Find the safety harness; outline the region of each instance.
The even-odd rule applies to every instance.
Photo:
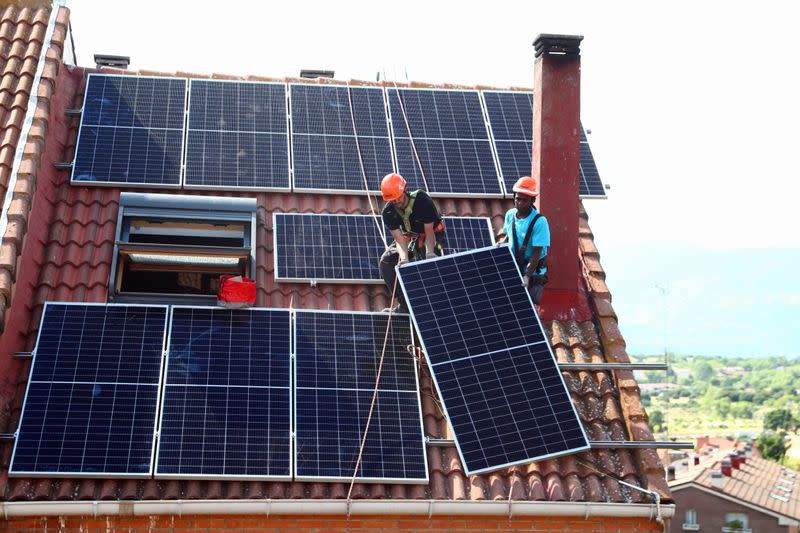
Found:
[[[425,232],[412,232],[411,220],[411,216],[416,198],[420,190],[409,193],[410,199],[404,210],[395,209],[402,219],[403,223],[403,233],[409,240],[408,251],[410,256],[419,259],[424,259],[425,253]],[[434,208],[439,221],[434,227],[434,233],[436,237],[436,244],[434,250],[437,256],[443,255],[444,232],[444,221],[434,203]]]
[[[517,240],[516,223],[512,223],[512,249],[521,272],[525,273],[527,266],[527,262],[525,256],[536,224],[538,220],[542,215],[537,213],[527,230],[521,246],[517,248]],[[534,271],[531,276],[531,283],[538,285],[543,285],[547,283],[548,279],[546,274],[542,272],[546,266],[546,256],[540,258]]]

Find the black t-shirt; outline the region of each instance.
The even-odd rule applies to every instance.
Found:
[[[424,224],[437,224],[442,220],[432,199],[424,190],[417,191],[413,207],[409,218],[411,226],[412,233],[420,233],[424,232]],[[382,216],[384,223],[389,230],[401,229],[404,233],[406,229],[403,225],[403,217],[394,206],[391,202],[387,202],[384,207],[382,212]]]

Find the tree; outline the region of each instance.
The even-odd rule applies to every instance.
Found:
[[[755,444],[765,458],[778,462],[782,461],[786,451],[786,446],[784,440],[783,435],[769,432],[760,435]]]
[[[713,375],[714,371],[712,367],[708,362],[704,361],[700,361],[695,365],[694,372],[697,380],[701,382],[705,382],[709,380]]]
[[[764,429],[775,431],[781,430],[786,431],[793,431],[796,429],[798,422],[789,410],[785,409],[776,409],[766,413],[764,417]]]
[[[660,430],[664,423],[664,419],[663,415],[661,411],[655,410],[650,414],[649,419],[651,427],[656,431]]]

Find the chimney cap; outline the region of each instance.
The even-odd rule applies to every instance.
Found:
[[[334,70],[312,69],[301,69],[300,74],[300,78],[327,78],[331,79],[334,78]]]
[[[104,66],[125,69],[127,69],[130,63],[130,56],[124,56],[104,54],[94,54],[94,59],[97,69]]]
[[[576,35],[546,34],[539,34],[534,41],[533,45],[535,49],[535,57],[539,57],[543,54],[573,55],[577,56],[580,55],[580,44],[584,36]]]

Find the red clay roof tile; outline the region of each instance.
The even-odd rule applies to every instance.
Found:
[[[49,238],[46,244],[33,311],[36,325],[43,301],[53,299],[72,301],[105,301],[120,190],[71,187],[63,174],[59,174],[50,220]],[[379,485],[355,486],[354,497],[485,499],[519,498],[560,500],[621,501],[628,498],[615,481],[581,469],[575,457],[545,461],[484,476],[465,476],[454,446],[428,449],[431,483],[427,486]],[[275,211],[353,213],[369,212],[370,206],[363,197],[271,194],[258,194],[259,238],[257,250],[258,305],[367,310],[384,307],[389,297],[381,286],[361,287],[350,285],[312,289],[301,284],[276,284],[273,280],[271,212]],[[101,494],[133,499],[229,498],[258,493],[274,498],[344,498],[348,492],[345,483],[249,483],[143,480],[140,492],[132,482],[122,481],[112,489],[89,479],[81,482],[66,480],[59,487],[74,487],[71,498],[91,498],[99,486]],[[586,254],[597,254],[588,224],[582,219],[580,241],[586,271],[592,271],[601,283],[589,286],[598,322],[554,322],[545,326],[560,360],[596,361],[611,360],[627,357],[608,297],[599,260]],[[605,372],[566,372],[564,376],[592,439],[627,438],[623,411],[612,376]],[[653,485],[654,465],[647,463],[645,478],[639,478],[628,450],[603,450],[598,452],[602,468],[635,483]],[[445,213],[475,216],[491,216],[495,229],[499,228],[508,202],[446,199],[440,203]],[[435,437],[452,437],[435,398],[429,379],[423,371],[421,378],[425,432]],[[637,415],[643,412],[638,394],[628,394],[628,411]],[[25,481],[14,479],[7,494],[21,494]],[[642,432],[638,421],[630,421],[632,429],[652,439],[652,434]],[[48,498],[66,497],[62,490],[48,494]],[[66,140],[67,154],[74,145],[74,137]],[[592,452],[578,456],[592,458]],[[28,334],[33,338],[36,326]]]

